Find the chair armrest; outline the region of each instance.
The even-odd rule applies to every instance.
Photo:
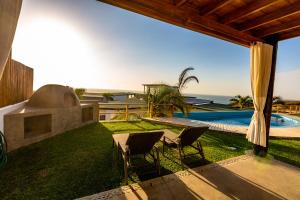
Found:
[[[165,138],[162,140],[166,141],[164,140],[167,139],[177,144],[178,143],[180,143],[180,139],[181,140],[178,136],[175,140],[166,136],[162,136]]]

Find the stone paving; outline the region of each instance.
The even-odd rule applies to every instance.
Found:
[[[273,159],[261,158],[250,155],[244,155],[204,166],[186,170],[142,182],[129,185],[81,198],[81,200],[116,199],[163,199],[161,200],[182,199],[186,200],[193,199],[282,199],[296,200],[300,199],[300,169]]]

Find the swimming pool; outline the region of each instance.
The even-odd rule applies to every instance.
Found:
[[[188,116],[186,117],[181,113],[176,113],[175,112],[174,117],[186,118],[196,120],[210,122],[222,124],[234,125],[245,126],[249,126],[253,113],[253,111],[236,111],[234,112],[190,112]],[[277,114],[272,114],[271,121],[271,127],[276,128],[291,127],[300,126],[300,121],[298,120],[287,117]]]

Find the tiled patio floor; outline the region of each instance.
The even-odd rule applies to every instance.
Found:
[[[82,200],[111,199],[161,199],[165,200],[178,199],[182,199],[186,200],[191,199],[276,199],[300,199],[300,169],[273,159],[264,159],[249,155],[245,155],[227,160],[221,162],[183,171],[131,185],[118,188],[90,196],[82,198]]]

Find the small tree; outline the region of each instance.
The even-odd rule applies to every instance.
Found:
[[[173,111],[172,109],[174,108],[179,110],[185,114],[187,114],[187,106],[185,102],[184,98],[177,89],[173,87],[164,86],[154,90],[153,94],[149,94],[149,102],[152,108],[152,116],[167,116],[168,114],[169,113]]]
[[[230,99],[231,105],[240,107],[240,109],[242,109],[246,107],[250,107],[253,103],[252,98],[249,96],[244,96],[238,95],[234,97],[235,98]]]
[[[75,92],[79,99],[82,99],[82,95],[85,93],[85,89],[83,88],[75,88],[74,92]]]

